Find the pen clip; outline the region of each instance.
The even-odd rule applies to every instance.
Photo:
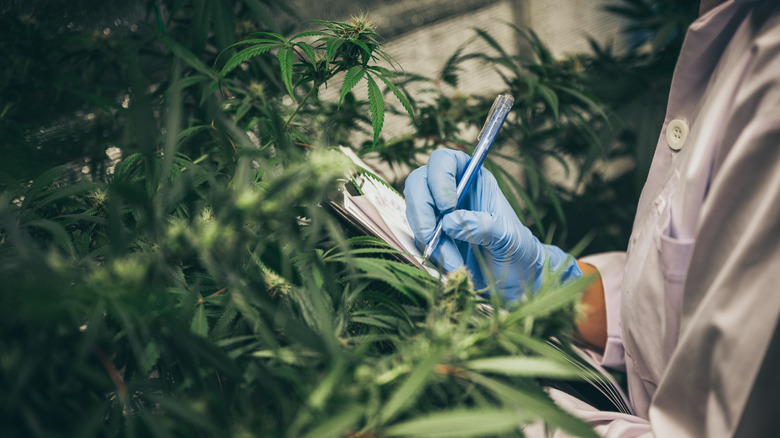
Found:
[[[486,121],[482,128],[477,137],[477,141],[481,140],[482,136],[487,128],[491,119],[498,108],[501,101],[507,98],[506,95],[499,94],[495,99],[490,109],[486,118]]]

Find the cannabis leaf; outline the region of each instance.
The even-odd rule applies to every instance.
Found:
[[[344,79],[342,86],[339,102],[339,107],[348,92],[352,90],[359,81],[365,76],[366,70],[361,66],[353,66],[347,73]]]
[[[380,90],[377,84],[371,75],[367,75],[366,78],[368,82],[368,94],[370,111],[374,137],[373,140],[374,146],[378,140],[384,121],[384,99]]]

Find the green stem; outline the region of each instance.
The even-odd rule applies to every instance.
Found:
[[[312,87],[303,98],[293,112],[288,118],[284,124],[281,130],[283,131],[287,129],[294,118],[309,98],[313,95],[314,91],[319,87],[313,85]],[[267,147],[276,139],[271,138],[267,143],[263,145],[263,149]]]
[[[288,127],[293,119],[296,115],[313,93],[318,87],[313,85],[312,87],[307,93],[293,112],[289,117],[282,128],[283,131]]]

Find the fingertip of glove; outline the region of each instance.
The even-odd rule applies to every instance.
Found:
[[[404,192],[405,197],[408,193],[412,193],[411,191],[413,186],[420,186],[425,179],[426,175],[426,166],[423,166],[416,169],[409,173],[405,180],[404,187]]]
[[[433,151],[429,157],[428,165],[438,172],[443,170],[453,175],[453,176],[459,173],[461,169],[467,164],[470,158],[469,155],[462,151],[453,150],[451,149],[441,148]]]

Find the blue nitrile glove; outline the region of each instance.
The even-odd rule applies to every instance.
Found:
[[[470,157],[463,152],[439,148],[431,154],[427,165],[414,170],[406,179],[404,193],[406,200],[406,213],[418,246],[423,247],[433,235],[437,220],[441,216],[444,235],[437,250],[432,253],[431,259],[446,271],[450,272],[465,264],[471,275],[477,289],[483,289],[495,283],[495,290],[503,295],[505,301],[517,300],[528,288],[536,292],[540,285],[543,269],[549,269],[553,272],[561,272],[561,281],[565,282],[583,276],[574,258],[557,247],[543,244],[523,225],[502,193],[494,176],[485,168],[480,169],[460,209],[456,210],[456,175],[460,176],[466,167]]]

